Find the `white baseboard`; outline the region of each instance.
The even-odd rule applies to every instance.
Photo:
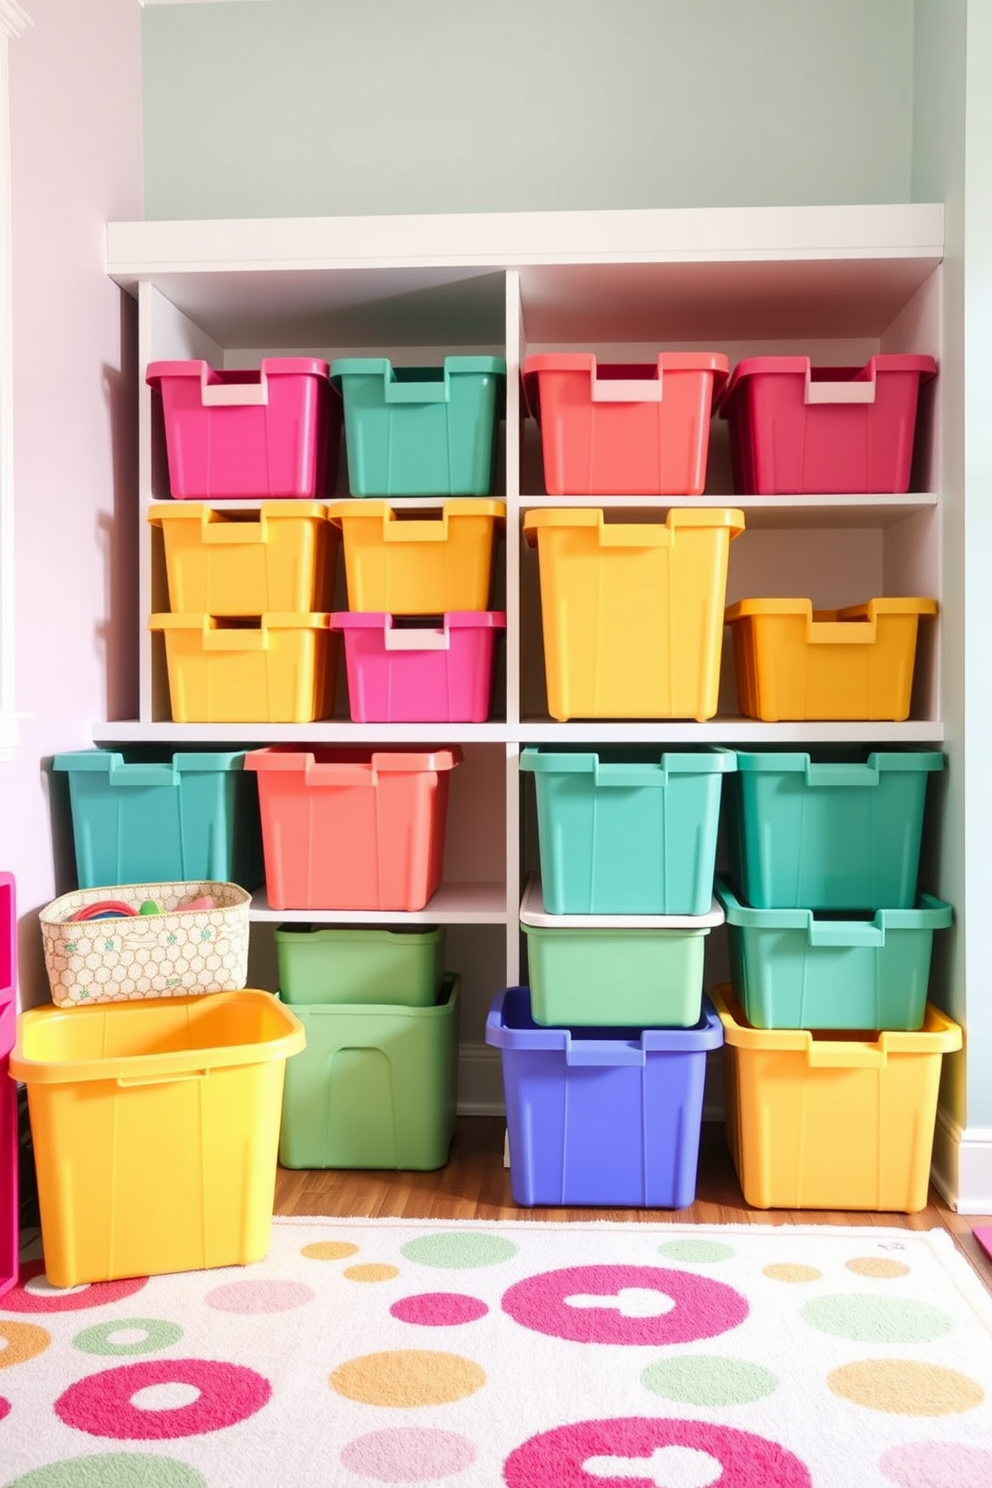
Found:
[[[938,1110],[935,1126],[932,1166],[932,1178],[934,1185],[951,1208],[961,1215],[992,1215],[992,1128],[984,1127],[961,1128],[944,1110]]]

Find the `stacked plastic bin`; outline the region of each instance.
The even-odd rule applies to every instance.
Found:
[[[729,880],[716,883],[728,927],[732,984],[712,990],[726,1039],[726,1105],[731,1149],[746,1200],[757,1207],[916,1211],[926,1203],[942,1053],[961,1047],[961,1030],[927,1000],[934,931],[951,926],[952,907],[917,888],[928,780],[944,767],[942,753],[917,749],[850,751],[740,752],[728,786]]]

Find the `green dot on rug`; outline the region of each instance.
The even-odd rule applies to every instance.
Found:
[[[686,1356],[662,1360],[645,1368],[640,1378],[646,1389],[667,1400],[699,1406],[720,1406],[749,1404],[773,1394],[778,1389],[779,1381],[775,1374],[761,1366],[749,1362],[713,1356]]]
[[[720,1261],[732,1257],[734,1253],[733,1247],[717,1242],[687,1239],[667,1242],[658,1247],[659,1254],[675,1261],[703,1263]]]
[[[505,1238],[480,1232],[465,1234],[447,1232],[434,1235],[424,1235],[401,1246],[401,1253],[406,1259],[439,1269],[464,1269],[497,1265],[509,1259],[517,1253],[517,1246]]]
[[[71,1458],[35,1469],[11,1481],[6,1488],[207,1488],[207,1479],[196,1469],[182,1462],[157,1456],[131,1453],[111,1453]]]
[[[908,1343],[928,1341],[941,1337],[953,1328],[952,1320],[945,1313],[926,1303],[900,1297],[853,1294],[840,1294],[815,1298],[802,1307],[800,1314],[807,1323],[820,1331],[858,1342],[885,1343]]]

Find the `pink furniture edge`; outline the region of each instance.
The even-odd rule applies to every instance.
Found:
[[[0,875],[0,1296],[12,1288],[18,1280],[19,1230],[19,1193],[18,1174],[19,1152],[16,1082],[9,1076],[9,1055],[16,1040],[17,1007],[16,1002],[17,977],[16,934],[17,929],[15,880],[12,874],[3,871]]]

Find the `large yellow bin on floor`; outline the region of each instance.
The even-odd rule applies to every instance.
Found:
[[[917,1212],[927,1204],[942,1055],[962,1048],[962,1029],[929,1002],[921,1031],[827,1032],[788,1029],[758,1030],[747,1023],[729,985],[721,985],[708,994],[723,1025],[726,1120],[731,1152],[746,1202],[757,1208]]]
[[[8,1073],[26,1084],[37,1177],[46,1277],[56,1287],[123,1278],[248,1263],[264,1257],[269,1245],[286,1058],[305,1048],[305,1030],[293,1013],[267,992],[249,989],[190,997],[67,1008],[41,1007],[21,1013]]]
[[[548,711],[554,719],[592,718],[633,719],[666,718],[709,719],[717,712],[723,635],[723,615],[730,541],[744,530],[744,514],[737,509],[675,508],[662,520],[632,523],[604,521],[604,510],[558,507],[528,511],[524,516],[524,537],[538,552]]]

